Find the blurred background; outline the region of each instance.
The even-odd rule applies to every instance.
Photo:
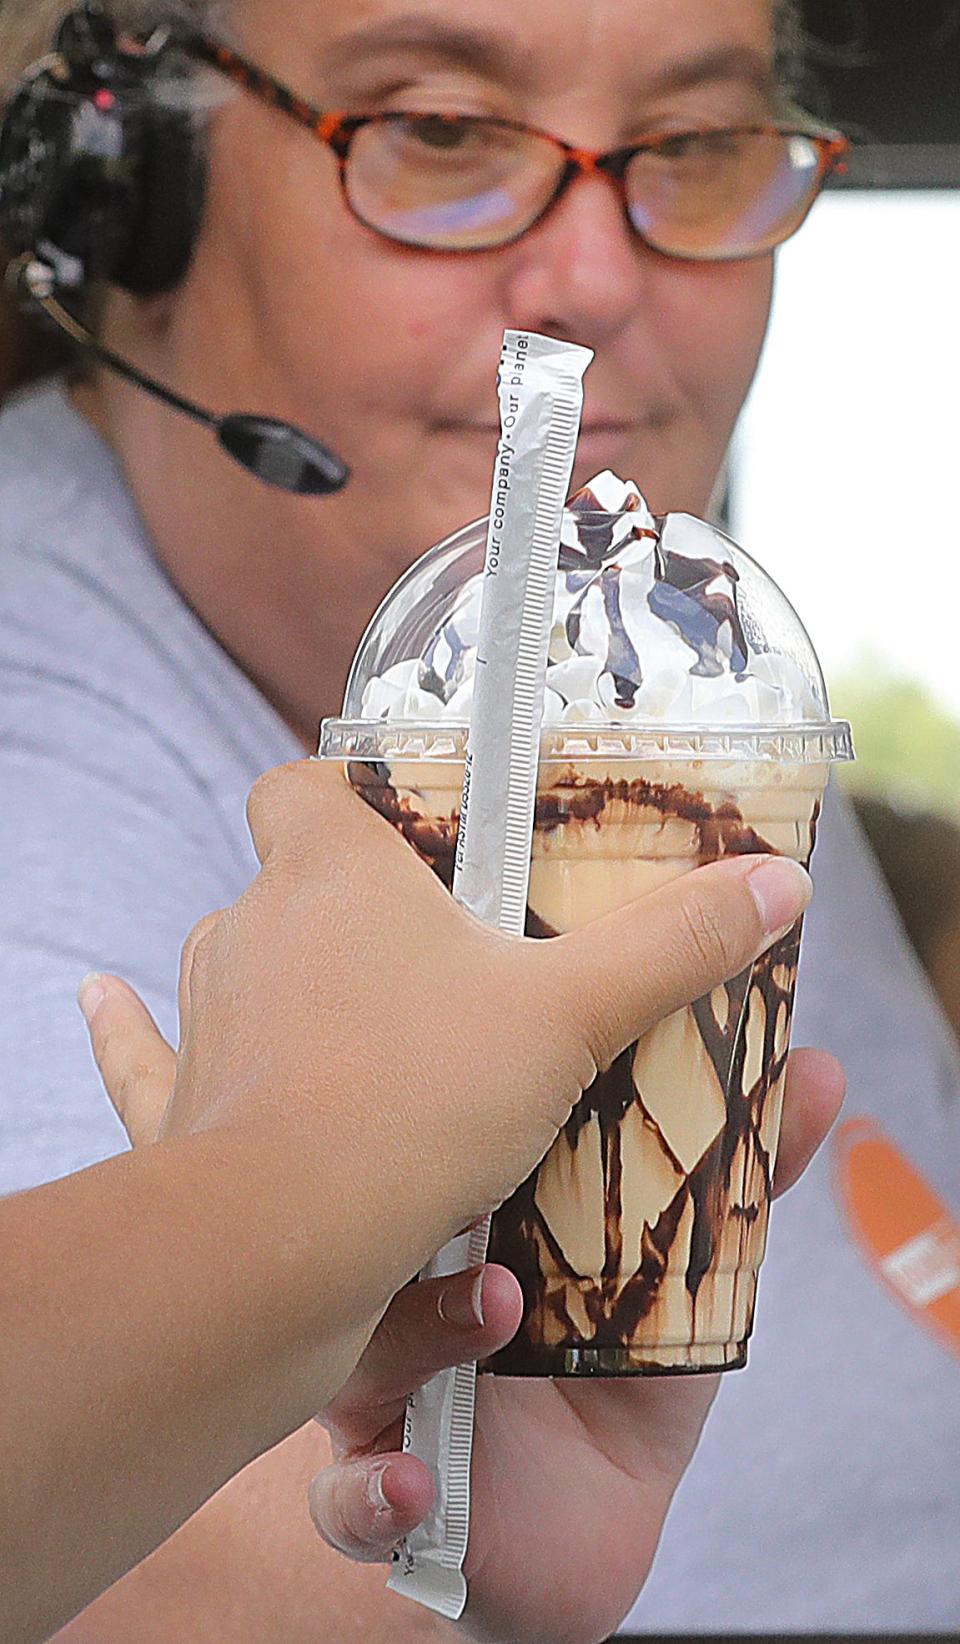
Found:
[[[742,420],[731,464],[728,508],[732,533],[771,570],[791,599],[803,610],[826,671],[834,710],[855,722],[859,761],[848,776],[855,787],[881,791],[903,809],[928,808],[960,820],[960,514],[954,494],[960,455],[960,3],[944,0],[807,0],[808,64],[804,100],[858,143],[847,174],[819,204],[805,230],[781,252],[775,308],[762,370]]]
[[[960,1039],[960,512],[954,496],[960,445],[960,0],[805,0],[805,104],[855,140],[849,166],[818,205],[804,231],[780,252],[774,313],[760,374],[742,417],[731,458],[726,509],[732,535],[761,560],[805,616],[825,669],[833,710],[853,723],[859,762],[842,770],[907,930]]]

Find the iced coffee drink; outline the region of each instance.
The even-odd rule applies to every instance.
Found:
[[[737,547],[705,524],[682,515],[653,520],[635,489],[604,475],[568,506],[560,551],[529,889],[527,935],[546,938],[570,931],[704,863],[726,855],[773,851],[809,863],[829,763],[849,755],[849,730],[829,719],[822,678],[808,639],[783,596]],[[800,940],[798,925],[738,977],[656,1026],[593,1082],[540,1167],[493,1216],[489,1256],[517,1274],[525,1297],[518,1336],[485,1368],[508,1375],[619,1375],[722,1370],[744,1364],[767,1228]],[[452,880],[479,605],[475,557],[483,536],[474,529],[435,550],[398,585],[358,653],[344,719],[325,726],[323,752],[346,759],[351,783],[403,834],[448,885]]]

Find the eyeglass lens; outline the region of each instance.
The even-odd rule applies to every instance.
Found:
[[[361,126],[351,147],[346,174],[347,195],[354,210],[374,228],[408,243],[464,250],[502,243],[521,232],[543,209],[552,196],[566,167],[562,150],[532,134],[497,125],[465,120],[403,117]]]
[[[636,153],[626,173],[628,213],[635,228],[649,243],[668,253],[694,259],[755,255],[780,243],[801,223],[819,183],[821,167],[819,148],[811,138],[798,134],[730,131],[682,137]]]
[[[451,250],[477,249],[506,243],[527,229],[550,204],[567,170],[563,148],[538,134],[468,117],[397,115],[361,125],[352,143],[344,175],[350,207],[372,228],[404,243]],[[731,258],[759,253],[783,241],[801,223],[819,184],[821,167],[818,143],[803,134],[721,131],[669,137],[635,153],[623,177],[629,218],[640,236],[667,254],[690,258]]]

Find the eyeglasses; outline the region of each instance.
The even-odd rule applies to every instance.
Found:
[[[268,104],[296,120],[336,154],[344,200],[358,221],[391,241],[436,252],[482,251],[511,244],[542,220],[578,176],[603,177],[615,189],[632,229],[649,246],[668,257],[689,261],[723,262],[762,256],[789,238],[802,224],[832,171],[839,169],[850,145],[840,133],[803,122],[669,131],[606,153],[578,149],[523,123],[489,117],[441,113],[387,112],[366,116],[320,111],[226,46],[204,36],[190,36],[181,46]]]

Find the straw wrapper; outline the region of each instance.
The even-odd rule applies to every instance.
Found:
[[[528,333],[507,331],[498,375],[502,434],[494,475],[485,565],[476,674],[453,888],[456,899],[484,922],[517,936],[524,933],[546,668],[563,509],[569,489],[582,411],[582,378],[593,356],[589,349]],[[476,1367],[471,1363],[439,1374],[408,1401],[403,1449],[419,1456],[435,1475],[436,1499],[428,1518],[403,1542],[388,1586],[453,1620],[460,1619],[468,1597],[462,1569],[468,1542]],[[467,1270],[486,1260],[490,1218],[452,1242],[422,1271],[425,1279]]]

